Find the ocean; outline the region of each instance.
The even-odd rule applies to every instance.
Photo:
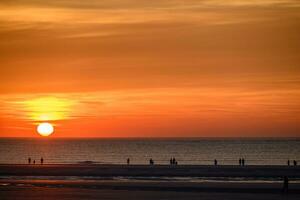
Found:
[[[288,159],[293,160],[300,160],[300,138],[265,138],[261,139],[257,138],[193,138],[178,138],[132,139],[101,139],[97,138],[85,139],[68,139],[46,138],[0,138],[0,163],[19,164],[26,164],[28,157],[38,162],[42,156],[45,163],[77,163],[89,161],[101,164],[125,164],[128,157],[132,164],[148,164],[151,157],[156,164],[169,164],[170,157],[175,157],[179,164],[213,165],[214,159],[217,159],[219,165],[234,165],[238,164],[238,158],[244,157],[247,165],[286,165]]]

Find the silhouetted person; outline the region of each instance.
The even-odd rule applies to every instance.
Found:
[[[151,157],[149,163],[150,161],[150,165],[154,165],[154,162],[152,158]]]
[[[294,166],[297,166],[297,161],[295,159],[293,162]]]
[[[31,158],[29,156],[28,160],[28,164],[31,164]]]
[[[288,166],[290,166],[290,160],[288,160],[287,163]]]
[[[127,158],[127,165],[131,164],[130,163],[130,158]]]
[[[35,160],[33,160],[33,164],[35,164]]]
[[[41,160],[41,165],[43,165],[44,160],[42,156],[41,158],[40,162]]]
[[[245,161],[243,157],[241,161],[242,162],[242,166],[246,165],[245,164]]]
[[[283,193],[288,193],[288,191],[289,181],[287,176],[284,176],[283,181]]]
[[[216,167],[218,163],[216,159],[214,160],[214,164]]]
[[[175,165],[178,165],[178,163],[175,159]]]
[[[174,157],[170,159],[170,163],[171,165],[175,165],[176,159]]]
[[[242,164],[242,159],[240,157],[239,162],[240,167]]]

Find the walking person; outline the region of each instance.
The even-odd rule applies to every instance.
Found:
[[[35,160],[33,160],[33,164],[35,164]]]
[[[214,163],[214,165],[217,166],[218,162],[215,158]]]
[[[290,166],[290,160],[288,160],[287,163],[288,166]]]
[[[28,164],[31,164],[31,158],[29,156],[28,160]]]
[[[293,162],[294,166],[297,166],[297,161],[295,159]]]
[[[154,162],[152,158],[151,157],[149,161],[150,165],[154,165]]]
[[[41,163],[41,165],[43,165],[44,160],[42,156],[40,161]]]
[[[283,181],[283,193],[286,193],[287,195],[288,191],[289,181],[287,176],[284,176]]]
[[[242,161],[242,166],[246,165],[245,164],[245,159],[243,157],[242,159],[241,163]]]
[[[239,162],[239,166],[243,165],[242,164],[242,159],[240,157]]]
[[[127,158],[127,165],[131,164],[130,163],[130,158]]]

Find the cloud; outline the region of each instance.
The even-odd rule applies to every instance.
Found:
[[[84,1],[78,0],[43,0],[2,0],[1,3],[2,5],[13,6],[33,6],[56,7],[66,8],[89,9],[112,9],[110,8],[119,9],[128,8],[132,9],[147,8],[153,9],[166,8],[190,7],[209,6],[255,6],[272,6],[276,5],[280,6],[299,5],[299,1],[295,0],[225,0],[201,0],[203,1],[195,0],[188,0],[184,1],[180,0],[175,0],[171,1],[167,0],[158,0],[154,1],[142,0],[104,0],[100,1],[96,0],[88,0]]]
[[[211,0],[209,1],[188,1],[184,3],[178,1],[153,1],[156,3],[148,3],[149,1],[125,1],[87,1],[89,2],[76,1],[19,1],[7,3],[3,2],[0,5],[1,11],[0,16],[0,20],[4,22],[43,23],[47,23],[62,24],[70,26],[76,26],[82,24],[125,24],[162,21],[167,22],[185,22],[207,24],[217,24],[240,23],[261,19],[265,19],[261,16],[250,14],[259,8],[252,8],[251,5],[259,5],[270,6],[267,8],[276,11],[285,8],[278,8],[272,6],[283,2],[289,4],[295,3],[295,1],[244,1],[218,1]],[[249,7],[248,11],[244,9],[240,11],[234,7],[241,6]],[[78,10],[69,5],[79,5]],[[82,5],[90,5],[90,9]],[[58,6],[51,7],[52,4],[57,4]],[[112,5],[105,7],[101,7],[101,5]],[[217,8],[222,5],[226,7]],[[10,7],[6,4],[12,4]],[[272,17],[276,17],[275,13]],[[154,6],[149,8],[149,5]],[[67,5],[65,6],[59,6],[60,5]]]
[[[296,89],[276,90],[272,89],[259,91],[257,90],[223,87],[224,88],[193,87],[195,88],[162,88],[125,90],[113,91],[71,93],[59,94],[52,93],[25,95],[8,95],[0,97],[1,107],[0,111],[2,116],[25,119],[34,122],[46,120],[46,121],[71,120],[74,118],[95,117],[109,117],[113,116],[117,117],[132,116],[174,116],[179,117],[209,115],[226,116],[227,114],[244,115],[242,116],[262,114],[271,116],[276,113],[285,114],[289,116],[298,116],[300,113],[299,101],[300,97],[300,90]]]

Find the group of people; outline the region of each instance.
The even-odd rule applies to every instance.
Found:
[[[245,159],[244,158],[240,158],[239,161],[239,166],[244,166],[245,164]],[[218,161],[216,158],[214,161],[214,165],[217,166],[218,165]]]
[[[295,160],[293,160],[293,165],[296,166],[297,166],[297,161]],[[288,160],[287,163],[287,164],[289,167],[291,163],[290,162],[292,161]]]
[[[36,160],[33,160],[33,162],[30,156],[28,159],[28,164],[31,164],[31,162],[34,164],[36,164]],[[44,161],[43,157],[41,157],[40,162],[41,166],[44,162]]]
[[[171,159],[170,157],[170,165],[178,165],[178,163],[176,159],[174,158],[176,157],[172,157]],[[245,166],[245,160],[244,158],[240,158],[239,161],[239,166]],[[149,160],[149,164],[152,165],[154,165],[154,161],[151,157]],[[216,159],[214,159],[214,165],[217,166],[218,164],[218,160]],[[296,166],[297,166],[297,161],[295,160],[293,160],[293,165]],[[127,165],[131,164],[130,163],[130,158],[127,158]],[[292,161],[288,160],[287,163],[288,166],[290,166]],[[29,157],[28,162],[30,165],[31,160]],[[41,158],[41,164],[43,164],[43,158]],[[35,165],[35,160],[33,162]]]
[[[154,160],[151,158],[150,157],[149,163],[150,165],[154,165]],[[127,158],[127,165],[130,165],[130,158]],[[177,162],[176,161],[176,163],[177,163]]]
[[[239,160],[239,164],[240,166],[244,166],[245,164],[245,159],[244,158],[240,158]]]
[[[170,165],[176,165],[179,163],[177,161],[174,157],[170,159]],[[150,165],[154,165],[154,161],[151,157],[149,160],[149,163]],[[127,158],[127,165],[130,165],[130,158]]]
[[[176,157],[174,157],[170,159],[170,165],[177,165],[178,163],[176,159],[174,158]]]

